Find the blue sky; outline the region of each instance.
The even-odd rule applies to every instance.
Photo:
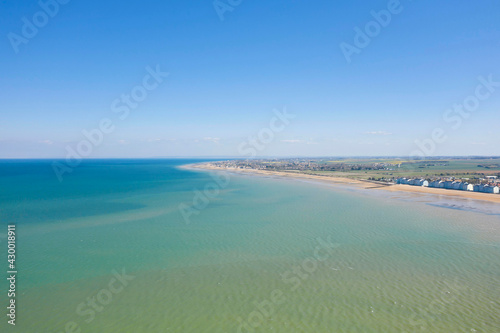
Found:
[[[345,42],[355,47],[356,26],[363,31],[374,18],[371,13],[396,8],[392,1],[306,1],[302,0],[272,1],[236,1],[220,0],[233,11],[224,11],[222,21],[212,1],[138,1],[130,2],[61,0],[55,13],[54,1],[46,1],[54,17],[44,14],[39,1],[23,0],[17,1],[0,1],[0,158],[41,158],[64,157],[87,138],[81,132],[96,130],[103,119],[111,119],[113,128],[92,146],[88,157],[241,156],[241,145],[265,132],[274,116],[273,110],[285,110],[296,116],[257,151],[258,156],[313,156],[408,155],[420,148],[415,141],[435,143],[426,155],[500,155],[500,85],[496,86],[461,123],[444,119],[447,109],[475,95],[480,76],[500,83],[500,3],[494,0],[448,1],[401,0],[389,23],[373,33],[368,46],[360,48],[347,62],[340,45]],[[170,74],[121,120],[110,105],[142,84],[149,67]],[[34,36],[23,34],[25,21],[40,24]],[[447,140],[436,142],[431,136],[436,127],[442,129]]]

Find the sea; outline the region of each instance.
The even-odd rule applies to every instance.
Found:
[[[24,333],[261,332],[358,332],[362,333],[421,332],[500,332],[500,214],[498,204],[438,196],[367,190],[287,178],[246,175],[189,168],[185,165],[205,161],[196,159],[86,160],[58,178],[50,160],[1,160],[0,166],[0,268],[4,277],[0,283],[1,316],[0,331]],[[9,297],[8,228],[15,225],[15,296]],[[15,299],[15,326],[8,323],[10,300]]]

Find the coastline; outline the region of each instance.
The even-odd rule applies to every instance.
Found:
[[[271,171],[251,169],[223,168],[214,165],[209,162],[199,163],[186,165],[181,167],[188,169],[214,170],[231,172],[250,175],[271,176],[277,176],[283,178],[289,178],[307,180],[313,180],[331,184],[345,185],[360,189],[375,190],[379,190],[393,192],[408,192],[416,194],[431,194],[466,199],[491,202],[494,203],[500,203],[500,195],[487,193],[464,191],[435,188],[397,184],[387,185],[375,182],[356,180],[348,178],[314,175],[310,175],[299,173],[279,171]]]

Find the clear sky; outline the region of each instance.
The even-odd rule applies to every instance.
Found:
[[[85,149],[83,130],[92,131],[108,120],[102,139],[96,133],[88,157],[242,156],[242,148],[258,143],[257,156],[285,156],[408,155],[420,147],[414,141],[427,142],[428,155],[500,155],[500,83],[485,86],[478,78],[500,82],[500,2],[496,0],[458,1],[401,0],[398,6],[394,1],[354,0],[275,0],[220,0],[215,7],[213,0],[117,1],[41,0],[1,0],[0,5],[0,158],[40,158],[65,157],[68,150]],[[283,126],[273,121],[274,110],[284,110],[296,116]],[[446,111],[465,101],[473,112]],[[133,92],[137,99],[128,108],[121,98]],[[431,132],[440,127],[447,140],[435,140]],[[167,77],[157,75],[158,83],[147,72],[152,71],[169,72]],[[354,37],[367,28],[370,36]],[[371,11],[381,13],[377,24]],[[258,142],[248,141],[253,135]]]

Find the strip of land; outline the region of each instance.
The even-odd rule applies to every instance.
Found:
[[[485,201],[496,203],[500,203],[500,195],[487,193],[465,191],[451,190],[440,188],[434,188],[396,184],[390,184],[382,182],[363,180],[357,180],[348,178],[328,176],[312,175],[301,173],[285,171],[272,171],[253,169],[245,169],[230,167],[221,167],[209,162],[205,163],[192,164],[184,167],[195,169],[226,171],[244,174],[251,174],[265,176],[276,176],[285,178],[304,179],[325,182],[331,184],[336,184],[350,186],[363,189],[372,190],[380,190],[396,192],[410,192],[414,193],[439,195]]]

